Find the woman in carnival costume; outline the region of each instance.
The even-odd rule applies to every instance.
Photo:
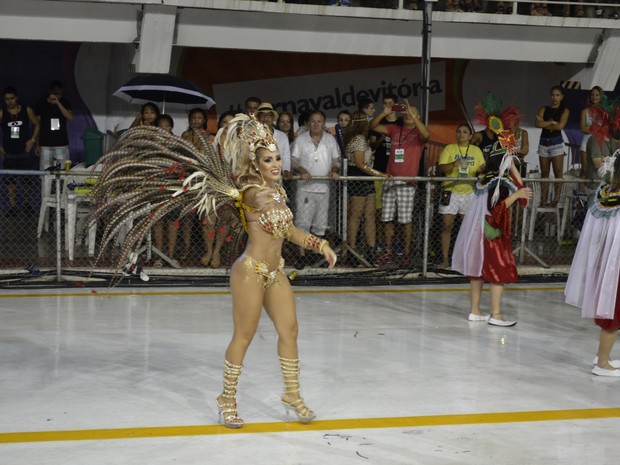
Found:
[[[505,283],[517,283],[518,276],[511,243],[511,217],[509,209],[514,202],[518,200],[523,203],[532,198],[532,190],[523,186],[523,181],[513,161],[515,154],[515,145],[514,136],[504,129],[504,122],[497,116],[490,116],[489,124],[499,136],[499,141],[495,143],[478,181],[475,186],[475,193],[458,234],[452,258],[452,268],[470,278],[471,311],[468,317],[468,321],[485,321],[494,326],[513,326],[517,322],[508,320],[502,315],[501,302]],[[480,300],[484,281],[489,282],[491,306],[490,315],[483,315],[480,310]],[[515,111],[514,118],[518,118]]]
[[[599,376],[620,377],[620,360],[611,360],[611,353],[620,325],[620,295],[618,291],[620,276],[620,146],[608,158],[607,156],[598,173],[603,179],[590,206],[583,225],[565,289],[566,303],[581,308],[583,318],[593,318],[596,325],[600,327],[599,346],[592,373]],[[608,107],[612,109],[606,117],[607,129],[603,139],[616,140],[620,139],[620,106],[617,102]],[[593,138],[597,137],[597,133],[593,132]]]
[[[118,265],[133,253],[147,235],[151,225],[179,207],[181,217],[194,213],[205,219],[224,205],[234,204],[247,234],[247,244],[244,251],[231,267],[230,279],[233,308],[234,333],[225,354],[222,392],[216,400],[220,418],[228,428],[241,428],[245,422],[238,415],[236,398],[238,381],[246,352],[256,331],[263,307],[273,322],[278,336],[278,354],[284,381],[284,393],[281,400],[285,407],[293,411],[300,422],[309,422],[317,416],[306,405],[300,395],[297,337],[298,328],[294,296],[289,282],[283,271],[282,246],[284,239],[323,255],[332,270],[337,258],[328,242],[298,229],[293,225],[293,216],[286,204],[286,195],[280,184],[282,164],[276,143],[269,129],[252,117],[238,114],[229,124],[223,148],[227,153],[236,155],[236,173],[231,172],[230,164],[217,155],[212,145],[208,143],[204,154],[196,150],[192,144],[154,129],[145,128],[131,130],[124,134],[115,148],[102,159],[104,167],[94,192],[98,205],[92,221],[104,217],[108,218],[102,241],[102,248],[107,245],[126,221],[133,218],[134,224],[123,243]]]
[[[588,177],[594,178],[596,174],[602,179],[604,174],[611,171],[612,162],[610,162],[610,158],[620,147],[620,100],[607,98],[607,96],[603,96],[599,104],[595,107],[591,107],[590,112],[592,116],[592,121],[589,129],[591,136],[586,145],[586,149],[588,161]]]

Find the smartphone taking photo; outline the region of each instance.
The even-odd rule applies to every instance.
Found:
[[[392,111],[399,112],[404,112],[406,111],[406,107],[404,105],[400,104],[395,104],[391,106]]]

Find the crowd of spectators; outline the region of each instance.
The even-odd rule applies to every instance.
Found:
[[[433,10],[452,12],[467,12],[501,14],[528,14],[534,16],[595,17],[606,17],[618,19],[620,11],[615,0],[601,0],[587,3],[599,3],[598,7],[583,6],[584,0],[566,0],[566,4],[549,4],[545,2],[517,2],[508,0],[504,1],[482,0],[440,0],[433,3]],[[399,0],[283,0],[284,3],[352,7],[357,6],[362,7],[394,9],[399,8]],[[424,0],[403,0],[402,5],[404,9],[417,10],[423,7]],[[282,0],[267,0],[271,2],[282,2]],[[513,11],[514,5],[517,5],[517,10]],[[604,7],[607,3],[610,7]]]
[[[63,97],[64,90],[61,81],[51,81],[47,94],[33,107],[21,103],[17,89],[11,86],[5,88],[3,92],[4,105],[0,110],[0,122],[2,142],[0,149],[0,167],[5,169],[24,170],[45,170],[60,166],[64,167],[71,163],[67,125],[73,118],[73,112],[69,101]],[[6,180],[8,196],[8,208],[5,214],[6,218],[17,216],[18,211],[33,212],[37,203],[32,197],[33,187],[32,178],[9,175]],[[51,183],[47,177],[43,177],[41,188],[41,200],[51,194]]]
[[[325,114],[320,109],[301,113],[296,123],[293,115],[287,112],[278,113],[271,104],[256,97],[246,98],[244,112],[257,118],[272,130],[282,158],[282,179],[295,213],[296,227],[322,237],[344,241],[342,262],[347,265],[409,266],[414,262],[416,221],[414,203],[419,185],[399,178],[420,176],[425,143],[430,139],[430,132],[421,119],[418,110],[406,101],[399,103],[397,96],[386,94],[379,103],[363,98],[354,109],[339,111],[334,127],[327,127]],[[62,97],[62,83],[51,82],[48,95],[33,108],[20,103],[16,88],[8,87],[3,91],[4,106],[0,111],[3,147],[0,151],[6,169],[36,169],[37,155],[40,169],[44,169],[69,160],[66,129],[72,115],[70,103]],[[497,145],[499,136],[487,126],[476,133],[468,123],[456,127],[455,143],[444,146],[436,165],[436,175],[455,179],[443,183],[436,211],[441,221],[437,251],[439,265],[448,268],[457,219],[467,211],[473,190],[471,182],[458,180],[476,176]],[[168,258],[167,263],[190,264],[195,263],[216,268],[227,265],[232,257],[226,247],[231,231],[227,224],[227,211],[199,222],[189,216],[180,221],[174,211],[153,228],[154,247]],[[540,107],[534,122],[542,131],[537,150],[542,177],[562,178],[566,152],[563,134],[569,115],[562,88],[555,85],[550,92],[550,103]],[[582,178],[595,179],[604,161],[617,147],[617,133],[600,131],[600,124],[610,119],[604,115],[606,98],[602,89],[597,86],[590,91],[581,113],[580,128],[584,135],[580,157]],[[215,143],[221,157],[235,163],[207,129],[207,114],[202,108],[195,108],[188,111],[187,126],[180,136],[204,153],[207,143]],[[173,118],[160,112],[156,103],[145,103],[130,126],[156,126],[171,133],[174,128]],[[505,128],[512,133],[523,176],[527,176],[524,159],[530,148],[529,134],[516,123]],[[542,183],[541,206],[555,206],[560,196],[561,185]],[[18,185],[10,175],[5,180],[8,194],[6,216],[16,216]],[[303,249],[289,254],[298,269],[306,265]],[[225,130],[235,112],[227,111],[220,115],[217,128]],[[165,266],[160,254],[155,256],[152,266]],[[337,182],[342,175],[355,178],[345,182]],[[599,137],[588,137],[599,126]],[[375,182],[362,180],[364,176],[372,176]],[[24,198],[29,196],[29,187],[25,186]],[[341,203],[346,191],[346,207]]]

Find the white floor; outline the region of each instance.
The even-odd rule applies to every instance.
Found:
[[[214,399],[220,390],[223,353],[231,333],[230,296],[223,289],[96,289],[0,291],[0,465],[223,464],[421,464],[523,465],[528,464],[598,465],[615,464],[620,460],[620,379],[598,378],[589,373],[597,346],[598,330],[591,321],[580,319],[578,310],[563,304],[563,284],[513,285],[505,293],[504,312],[520,321],[514,329],[467,322],[468,298],[467,286],[386,287],[369,289],[297,288],[302,366],[302,392],[308,404],[320,417],[308,426],[288,421],[278,401],[282,386],[275,350],[275,334],[266,315],[249,351],[239,388],[239,410],[247,426],[235,432],[218,425]]]

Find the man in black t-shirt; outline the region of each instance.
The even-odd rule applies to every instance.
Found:
[[[38,103],[35,111],[40,124],[40,138],[36,153],[40,156],[39,169],[45,170],[59,163],[63,166],[65,162],[70,160],[69,145],[67,130],[67,122],[72,121],[73,115],[69,102],[63,98],[63,84],[58,81],[52,81],[49,87],[49,95]],[[51,193],[51,182],[48,176],[43,176],[41,194],[43,199]]]
[[[31,153],[39,134],[39,123],[31,107],[19,104],[18,91],[12,87],[7,87],[3,92],[4,108],[0,108],[0,132],[2,136],[2,145],[0,149],[0,157],[3,161],[3,169],[26,170],[35,170],[35,156]],[[23,186],[24,210],[33,209],[29,203],[31,187],[31,177],[27,176],[10,175],[6,177],[9,208],[5,216],[17,216],[17,185]]]
[[[386,172],[391,145],[391,137],[372,131],[370,135],[376,137],[371,146],[375,150],[373,168],[378,171],[382,172]],[[380,123],[382,125],[394,124],[399,126],[403,126],[403,117],[397,112],[393,112],[383,119]],[[392,107],[398,100],[396,96],[392,94],[385,94],[383,101],[383,107]]]
[[[67,131],[67,123],[73,120],[73,114],[70,104],[63,96],[63,85],[58,81],[54,81],[50,84],[49,91],[49,95],[38,103],[35,111],[40,123],[40,137],[38,151],[40,154],[40,169],[44,170],[52,166],[57,162],[63,162],[70,159],[69,154],[69,141]]]
[[[487,161],[489,157],[494,145],[498,140],[498,135],[487,127],[475,133],[472,137],[470,143],[479,147],[483,154],[485,161]]]

